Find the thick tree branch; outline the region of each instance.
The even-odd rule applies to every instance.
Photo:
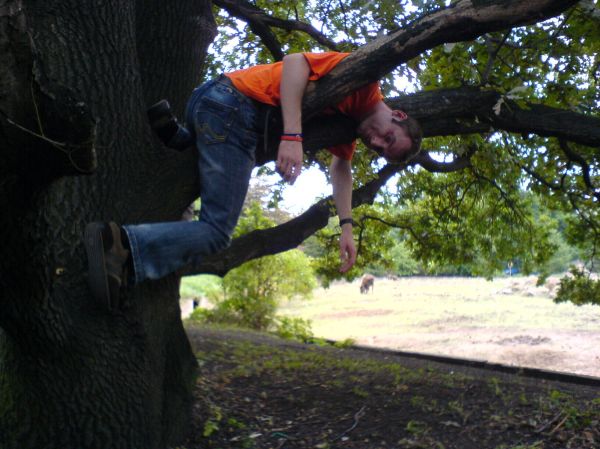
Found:
[[[392,99],[387,102],[390,107],[404,109],[420,121],[426,136],[434,136],[489,132],[491,128],[524,134],[535,134],[545,137],[554,137],[588,146],[600,146],[600,118],[534,103],[526,103],[523,108],[513,101],[505,98],[497,91],[481,89],[476,87],[464,87],[455,89],[442,89],[417,93],[403,97]],[[499,114],[494,108],[501,102]]]
[[[337,44],[333,41],[325,36],[311,25],[300,21],[280,19],[272,16],[267,15],[264,11],[244,0],[213,0],[213,3],[224,9],[231,15],[247,22],[254,33],[258,35],[276,60],[281,60],[284,55],[281,44],[269,27],[274,27],[291,31],[300,31],[307,34],[320,44],[332,50],[337,50]]]
[[[483,34],[540,21],[557,15],[578,2],[574,0],[531,0],[526,2],[517,0],[492,0],[484,1],[463,0],[416,20],[402,29],[382,38],[377,39],[354,52],[333,69],[327,76],[317,82],[309,83],[303,103],[305,118],[315,114],[328,105],[337,103],[346,95],[367,84],[378,80],[398,66],[427,50],[443,43],[471,40]]]
[[[428,171],[439,173],[447,173],[461,170],[469,166],[470,166],[470,158],[474,152],[469,152],[463,156],[458,158],[451,162],[447,163],[437,161],[432,158],[428,152],[422,152],[412,160],[420,165]]]
[[[327,225],[329,218],[336,214],[331,196],[317,202],[301,215],[281,225],[272,228],[254,231],[234,240],[229,248],[219,254],[206,258],[201,265],[194,267],[186,267],[182,274],[214,274],[222,276],[232,269],[250,260],[267,255],[276,254],[297,247],[307,238]],[[373,204],[375,197],[388,180],[408,166],[408,164],[385,165],[379,172],[377,177],[363,186],[354,190],[352,197],[352,208],[365,204]],[[468,163],[468,158],[462,158],[448,164],[439,163],[434,161],[427,155],[422,155],[421,161],[430,161],[431,167],[441,172],[447,172],[463,169]],[[413,160],[410,165],[414,164],[418,160]]]
[[[522,108],[516,103],[503,97],[500,92],[473,87],[463,87],[454,89],[441,89],[416,93],[402,97],[387,100],[387,104],[392,108],[403,109],[420,121],[426,137],[462,134],[485,133],[495,130],[502,130],[524,134],[535,134],[545,137],[554,137],[588,146],[600,146],[600,118],[529,102]],[[342,116],[320,116],[305,123],[305,151],[314,152],[328,146],[350,141],[356,137],[354,122]],[[261,142],[257,151],[257,163],[261,165],[270,160],[274,160],[279,143],[278,134],[281,125],[279,116],[275,113],[269,127],[269,140],[266,146]],[[497,115],[494,108],[500,100],[503,102]]]

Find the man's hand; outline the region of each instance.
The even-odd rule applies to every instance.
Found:
[[[356,260],[356,249],[353,236],[352,229],[352,225],[344,225],[342,228],[342,232],[339,243],[340,245],[340,255],[341,263],[340,272],[343,273],[347,272],[354,264]]]
[[[302,142],[282,140],[279,145],[277,161],[276,162],[276,168],[286,182],[292,185],[300,174],[302,169],[303,159],[303,149]]]

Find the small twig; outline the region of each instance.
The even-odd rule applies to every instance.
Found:
[[[352,426],[351,426],[335,438],[331,440],[332,442],[342,438],[343,437],[348,433],[352,431],[357,426],[359,421],[364,415],[366,406],[363,405],[360,409],[354,416],[354,422]]]
[[[488,60],[482,79],[483,84],[487,83],[496,58],[499,52],[506,42],[512,31],[510,28],[504,35],[500,41],[495,49],[491,49],[491,41],[488,36],[484,36],[485,42],[489,44],[488,49]]]
[[[73,158],[73,153],[79,150],[88,148],[88,144],[93,144],[93,138],[81,145],[77,145],[60,142],[49,138],[43,134],[39,134],[15,122],[9,118],[6,118],[6,121],[22,131],[39,139],[47,142],[54,148],[65,154],[68,158],[72,166],[79,172],[85,174],[89,174],[91,170],[87,170],[79,166]]]
[[[550,433],[550,435],[554,434],[566,421],[568,419],[568,415],[565,415],[563,419],[556,425]]]
[[[580,165],[582,172],[582,177],[585,184],[592,193],[596,198],[598,200],[600,200],[600,193],[597,188],[593,184],[590,175],[590,166],[584,157],[572,150],[567,142],[560,138],[559,143],[560,147],[563,152],[571,162],[575,162]]]
[[[547,429],[551,425],[559,419],[562,414],[562,411],[560,411],[550,420],[543,425],[543,426],[535,430],[536,433],[540,433]]]
[[[65,148],[66,144],[65,143],[56,141],[49,138],[42,134],[39,134],[15,122],[9,118],[6,118],[6,121],[10,124],[16,127],[22,131],[38,138],[42,140],[46,141],[61,151],[66,152]]]

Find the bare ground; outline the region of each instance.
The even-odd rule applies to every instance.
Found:
[[[205,327],[188,327],[188,334],[201,367],[195,388],[194,418],[189,439],[180,449],[230,448],[265,449],[598,449],[600,445],[600,387],[587,387],[421,361],[379,351],[370,351],[299,344],[251,332],[213,329]]]

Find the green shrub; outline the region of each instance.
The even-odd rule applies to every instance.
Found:
[[[282,316],[276,318],[274,333],[280,337],[286,339],[304,342],[309,342],[314,338],[311,327],[311,321],[300,318],[288,317]]]

